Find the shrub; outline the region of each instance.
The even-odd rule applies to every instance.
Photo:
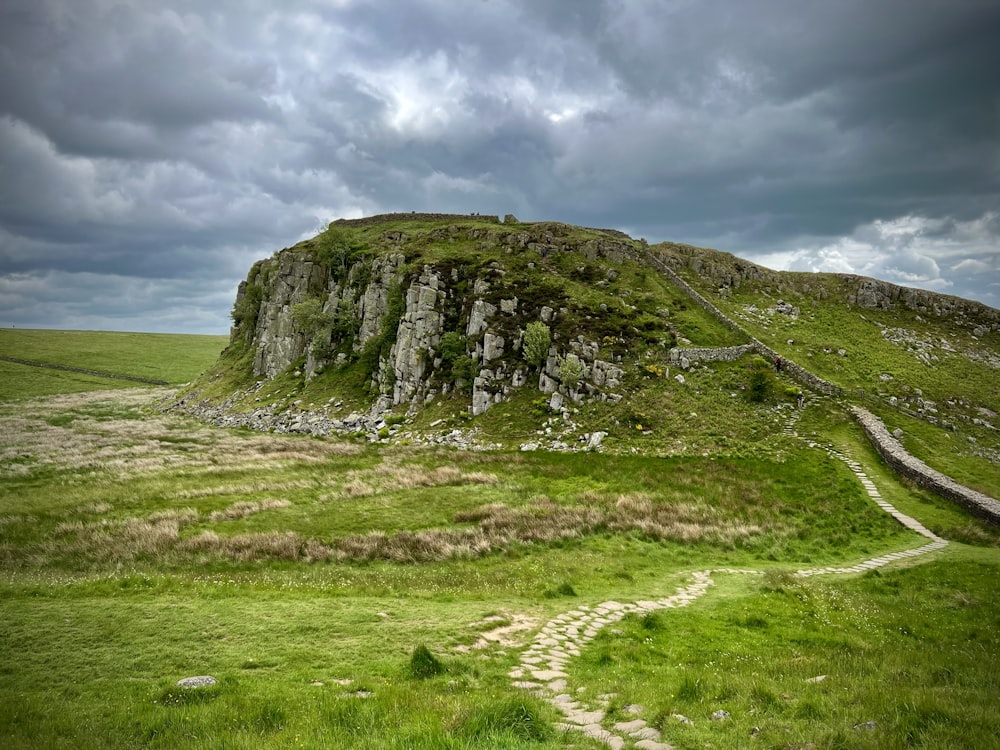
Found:
[[[471,391],[472,382],[477,375],[477,361],[468,356],[461,356],[452,365],[452,375],[456,384],[461,383],[465,392]]]
[[[348,231],[339,227],[335,228],[331,225],[316,238],[317,249],[316,254],[320,262],[332,269],[342,273],[346,271],[353,257],[360,247]]]
[[[551,342],[551,331],[547,325],[538,321],[528,324],[524,335],[523,352],[524,358],[527,363],[534,367],[540,366],[546,359]]]
[[[777,378],[769,363],[759,356],[755,356],[750,362],[749,367],[748,400],[755,403],[764,403],[772,399],[776,389]]]
[[[416,679],[426,679],[440,674],[444,672],[444,665],[429,651],[425,645],[419,644],[414,650],[411,656],[409,664],[409,672],[411,676]]]
[[[239,327],[246,325],[248,333],[252,335],[252,330],[256,320],[263,297],[263,289],[258,283],[250,283],[245,287],[243,297],[235,304],[231,313],[231,317],[235,325]]]
[[[453,363],[466,352],[466,337],[459,333],[454,331],[446,332],[442,337],[440,347],[440,355],[443,362],[448,363]]]
[[[322,329],[333,327],[333,316],[323,311],[323,303],[317,298],[311,298],[292,306],[292,318],[293,324],[308,336],[312,336]]]
[[[584,375],[584,366],[579,357],[574,354],[570,354],[560,362],[558,377],[566,387],[570,389],[575,389]]]

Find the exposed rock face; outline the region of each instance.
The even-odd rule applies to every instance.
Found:
[[[266,293],[260,305],[254,339],[256,354],[254,360],[254,374],[274,377],[295,360],[305,354],[306,336],[295,329],[292,318],[292,305],[305,301],[311,288],[321,283],[322,273],[307,253],[285,252],[274,258],[273,271]]]
[[[406,295],[406,312],[398,325],[396,345],[391,357],[395,380],[393,404],[399,404],[424,395],[424,375],[430,364],[428,360],[432,353],[439,348],[444,318],[442,311],[446,298],[443,282],[439,274],[426,266],[420,276],[411,283]]]
[[[404,261],[403,255],[392,255],[386,258],[378,258],[374,260],[371,270],[371,281],[364,290],[358,305],[358,313],[360,317],[360,325],[356,340],[356,348],[360,348],[371,338],[380,332],[382,324],[382,316],[387,312],[389,291],[400,276],[399,270]],[[360,276],[362,263],[352,269],[348,283]],[[352,285],[351,290],[356,291],[357,287]]]
[[[569,226],[553,223],[522,225],[512,220],[500,225],[495,217],[474,217],[474,224],[462,223],[460,216],[414,215],[417,220],[453,219],[453,224],[408,232],[389,227],[381,235],[381,251],[351,262],[334,255],[322,260],[317,241],[307,241],[257,263],[238,291],[237,308],[248,307],[232,331],[232,339],[248,342],[253,351],[253,374],[271,379],[293,366],[301,371],[307,381],[332,368],[365,356],[374,363],[369,382],[376,412],[403,404],[413,410],[451,387],[471,387],[471,412],[477,416],[508,396],[513,388],[536,385],[544,393],[560,392],[567,404],[587,398],[616,399],[623,372],[617,364],[599,359],[597,343],[579,336],[554,343],[547,359],[538,370],[526,366],[521,351],[523,330],[532,320],[555,326],[565,310],[555,299],[521,298],[522,290],[505,284],[505,265],[495,260],[483,266],[452,261],[413,268],[406,260],[407,243],[416,240],[434,245],[473,241],[479,250],[500,251],[508,255],[535,252],[536,263],[564,252],[576,252],[585,259],[620,263],[636,255],[637,244],[621,233],[598,230],[587,240],[572,239]],[[465,381],[446,376],[455,362],[454,341],[446,359],[441,349],[444,335],[461,336],[465,362],[473,365]],[[582,377],[573,377],[572,388],[560,381],[560,364],[568,357],[578,357]],[[404,214],[353,221],[337,221],[333,227],[368,227],[408,218]],[[580,265],[579,273],[595,272]]]
[[[256,263],[238,292],[231,339],[249,348],[255,376],[271,379],[292,368],[308,381],[335,367],[355,366],[372,398],[372,415],[402,404],[411,411],[456,388],[470,397],[472,415],[480,415],[518,388],[531,387],[548,396],[551,409],[564,411],[587,399],[618,401],[625,371],[621,363],[632,343],[649,344],[627,318],[639,308],[625,301],[630,290],[611,291],[625,261],[636,261],[659,270],[733,331],[743,331],[674,271],[684,268],[711,279],[719,292],[752,282],[781,288],[805,284],[797,274],[780,274],[718,251],[664,244],[657,254],[619,232],[587,229],[550,222],[523,224],[480,216],[411,215],[416,222],[440,221],[440,225],[387,226],[407,214],[333,223],[348,235],[361,230],[365,247],[323,244],[317,237]],[[900,305],[933,315],[969,315],[966,321],[976,337],[1000,331],[1000,312],[972,302],[859,277],[841,276],[822,293],[837,294],[862,307],[883,308]],[[673,359],[683,370],[698,361],[735,359],[747,353],[746,347],[675,350]],[[536,321],[552,329],[551,347],[540,363],[534,353],[529,367],[524,349],[524,331]],[[551,283],[544,273],[563,274],[592,288],[597,298],[574,300],[565,284]],[[826,394],[840,391],[789,361],[785,371]],[[780,300],[767,313],[797,318],[800,308]],[[754,351],[773,360],[775,353],[758,341],[751,342]],[[671,315],[665,310],[656,315],[666,322]]]
[[[992,330],[1000,330],[1000,312],[976,302],[915,288],[897,286],[888,282],[867,278],[852,276],[848,279],[857,280],[857,287],[852,300],[857,306],[869,309],[894,309],[897,305],[915,312],[941,317],[975,315],[991,322],[979,326],[980,336]]]

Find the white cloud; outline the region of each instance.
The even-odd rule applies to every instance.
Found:
[[[124,277],[165,306],[176,298],[141,285],[152,278],[160,289],[200,274],[225,279],[232,292],[251,262],[314,231],[331,219],[394,210],[513,212],[522,218],[630,228],[633,235],[719,247],[777,268],[857,273],[950,291],[997,304],[1000,215],[996,208],[996,109],[1000,79],[981,74],[994,59],[1000,13],[985,4],[941,5],[890,0],[879,14],[859,14],[843,3],[810,4],[791,17],[781,3],[733,4],[721,13],[693,0],[602,2],[571,0],[484,0],[473,7],[444,0],[395,0],[391,3],[299,0],[282,7],[260,0],[152,4],[125,0],[39,0],[0,7],[0,275],[34,274],[66,294],[66,279],[46,272],[107,274],[108,295],[90,295],[113,304]],[[936,39],[963,39],[944,53]],[[224,327],[229,298],[216,316]],[[172,314],[162,308],[153,324]]]
[[[958,222],[912,214],[877,220],[858,226],[850,235],[834,239],[804,238],[789,242],[785,248],[752,254],[754,260],[770,268],[781,270],[846,273],[875,277],[905,286],[911,286],[995,302],[995,292],[983,293],[975,290],[1000,284],[1000,235],[996,212],[988,212],[976,219]]]

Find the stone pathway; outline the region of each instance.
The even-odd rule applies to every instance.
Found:
[[[720,568],[692,573],[692,582],[669,597],[654,600],[625,603],[609,601],[592,606],[580,606],[547,622],[523,653],[519,663],[509,674],[515,687],[530,691],[555,707],[565,717],[558,727],[564,731],[579,731],[615,750],[631,747],[640,750],[670,750],[673,746],[663,739],[660,732],[637,715],[642,713],[642,706],[625,707],[637,717],[630,721],[616,723],[609,727],[604,724],[611,695],[599,696],[592,702],[586,702],[570,689],[566,667],[597,634],[605,626],[618,622],[627,615],[686,606],[704,594],[713,583],[712,574],[758,574],[762,571]],[[847,464],[875,503],[901,523],[931,541],[918,548],[887,554],[847,567],[829,567],[798,570],[794,575],[801,577],[831,574],[861,573],[893,562],[926,554],[945,547],[947,542],[882,499],[878,490],[859,463],[832,448],[807,440],[808,446],[824,451]],[[795,409],[784,427],[785,434],[800,438],[794,430],[802,411]]]

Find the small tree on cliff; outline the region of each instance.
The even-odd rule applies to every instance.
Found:
[[[528,323],[523,340],[523,355],[526,362],[533,367],[538,367],[546,360],[551,342],[551,332],[547,325],[538,321]]]
[[[564,385],[571,390],[575,390],[583,377],[585,369],[582,361],[576,354],[570,354],[560,362],[558,377]]]

